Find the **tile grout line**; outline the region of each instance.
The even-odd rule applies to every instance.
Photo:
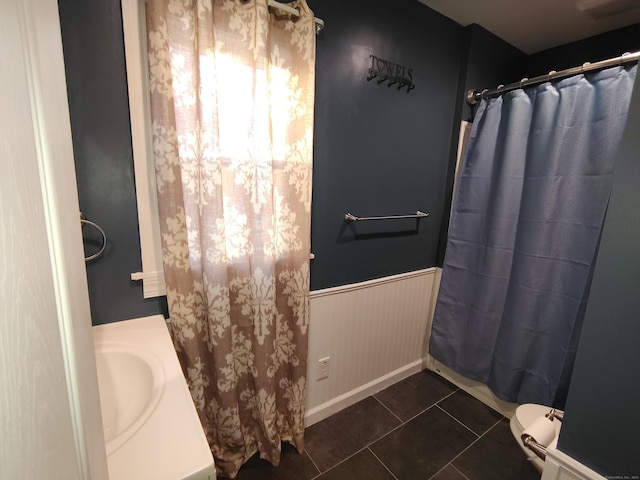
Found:
[[[320,469],[316,463],[311,456],[309,452],[305,449],[304,452],[310,460],[312,464],[316,469],[318,472],[318,474],[312,477],[312,479],[317,478],[317,476],[321,475],[322,473]]]
[[[377,442],[404,426],[437,405],[437,403],[447,398],[455,392],[452,392],[446,396],[431,405],[405,421],[398,417],[394,413],[394,416],[400,420],[402,423],[395,427],[375,440],[366,445],[367,448]]]
[[[469,480],[467,476],[462,472],[452,463],[450,463],[451,467],[457,471],[465,480]]]
[[[393,415],[400,423],[400,424],[395,427],[388,432],[372,441],[367,444],[363,447],[334,464],[329,467],[324,471],[321,470],[313,460],[310,453],[305,450],[312,463],[320,473],[309,480],[314,480],[316,479],[325,473],[330,471],[353,457],[366,449],[371,445],[398,428],[399,428],[404,424],[401,418],[396,415],[387,407],[381,401],[376,398],[374,393],[374,395],[369,395]]]
[[[380,463],[389,473],[395,480],[399,480],[398,479],[396,476],[376,454],[368,447],[366,447],[369,451]]]
[[[368,449],[381,464],[393,475],[393,474],[388,468],[375,454],[369,447],[402,427],[435,406],[437,406],[437,403],[447,398],[460,389],[455,390],[407,420],[405,422],[399,417],[388,407],[380,400],[373,395],[370,395],[395,417],[401,423],[374,440],[370,442],[362,448],[323,471],[315,463],[310,453],[305,450],[312,463],[320,473],[309,480],[315,480],[325,473],[335,468],[366,449]]]
[[[394,480],[399,480],[395,475],[386,465],[369,447],[379,440],[384,437],[381,437],[362,448],[328,468],[322,472],[312,460],[313,464],[320,473],[310,478],[310,480],[315,480],[346,462],[357,455],[367,450],[371,453],[376,460],[390,473]],[[311,460],[311,456],[307,453],[307,454]]]
[[[452,392],[451,394],[445,397],[429,408],[436,407],[444,413],[462,426],[476,437],[470,444],[461,451],[445,465],[432,476],[428,479],[431,480],[436,478],[438,474],[450,466],[456,470],[465,480],[469,480],[467,476],[460,471],[452,462],[474,445],[476,443],[499,423],[503,420],[504,416],[499,419],[495,422],[483,433],[479,434],[473,430],[460,420],[441,406],[440,403],[447,398],[456,392]]]
[[[481,435],[476,432],[469,427],[460,420],[446,410],[438,404],[436,404],[436,408],[437,407],[444,413],[450,417],[469,431],[475,435],[479,438]]]
[[[455,469],[455,465],[452,463],[474,445],[480,441],[484,436],[496,427],[496,425],[502,421],[502,417],[501,419],[497,421],[490,427],[480,436],[472,442],[465,448],[461,451],[453,458],[449,462]]]
[[[322,471],[318,468],[320,472],[319,474],[311,478],[310,480],[314,480],[318,478],[328,472],[334,469],[357,455],[367,449],[368,449],[368,445],[364,447],[351,454],[345,458],[339,461],[325,470],[326,471]]]
[[[405,422],[386,405],[374,395],[371,396],[382,406],[388,411],[398,420],[401,422],[401,426]]]
[[[399,417],[388,407],[380,400],[373,395],[372,395],[385,409],[389,410],[391,414],[399,420],[400,420],[401,424],[397,426],[375,440],[371,442],[363,448],[368,449],[374,456],[396,480],[398,479],[393,473],[386,465],[373,451],[370,447],[387,436],[404,426],[429,410],[435,406],[441,409],[437,404],[459,391],[461,389],[457,388],[456,389],[428,407],[424,409],[415,415],[404,421]],[[480,438],[480,437],[463,424],[463,426],[472,432],[472,433]],[[360,450],[352,455],[353,456],[358,453],[364,449]],[[475,443],[478,439],[471,443]],[[343,462],[339,462],[337,465]],[[448,414],[449,416],[448,412],[444,412]],[[458,420],[454,418],[456,421]],[[310,480],[314,480],[315,478]],[[343,460],[346,461],[347,459]]]
[[[403,421],[403,425],[415,419],[419,416],[423,414],[428,410],[436,406],[441,402],[456,393],[459,389],[456,390],[450,393],[433,403],[405,421]]]
[[[449,465],[464,477],[464,479],[469,480],[468,477],[461,472],[455,466],[452,462],[456,459],[477,442],[497,425],[505,417],[503,416],[491,425],[484,433],[480,434],[477,433],[438,404],[448,398],[460,390],[458,387],[457,389],[439,400],[435,403],[410,418],[406,421],[403,421],[380,400],[373,396],[377,401],[403,423],[399,425],[365,447],[371,452],[374,456],[391,474],[396,480],[397,478],[378,456],[369,448],[375,443],[397,430],[424,413],[431,408],[436,407],[466,429],[476,437],[470,444],[456,455],[453,459],[434,474],[430,479],[432,479],[436,476]]]
[[[467,476],[465,475],[450,462],[449,462],[428,479],[428,480],[432,480],[436,479],[436,477],[448,467],[450,466],[457,472],[466,480],[469,480]]]
[[[447,463],[440,469],[433,474],[433,475],[428,478],[428,480],[432,480],[436,478],[439,474],[447,468],[452,463]]]
[[[400,424],[390,430],[347,457],[339,461],[324,471],[319,468],[309,452],[304,450],[314,466],[320,473],[312,477],[310,480],[316,480],[325,473],[330,471],[366,449],[368,449],[374,456],[395,479],[398,480],[393,473],[378,457],[370,448],[374,444],[407,424],[435,406],[451,417],[478,437],[470,446],[476,442],[480,437],[465,425],[440,407],[438,403],[448,398],[460,390],[459,387],[419,412],[405,421],[401,418],[379,399],[378,399],[375,394],[369,395],[374,399],[398,420]]]
[[[325,473],[332,470],[343,463],[360,453],[368,448],[373,455],[373,451],[369,449],[369,447],[380,440],[403,426],[406,422],[402,424],[402,420],[398,418],[401,423],[384,434],[372,441],[368,443],[363,447],[331,466],[324,471],[317,467],[312,459],[312,462],[321,473],[311,478],[310,480],[314,480],[316,479]],[[311,456],[307,451],[307,454],[311,460]],[[388,470],[388,469],[383,462],[384,467]],[[379,460],[378,458],[374,453],[375,458]]]

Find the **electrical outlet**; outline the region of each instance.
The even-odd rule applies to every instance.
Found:
[[[319,359],[318,362],[318,371],[317,380],[328,378],[329,375],[330,357],[324,357],[326,358]]]

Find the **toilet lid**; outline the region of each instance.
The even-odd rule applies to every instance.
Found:
[[[547,406],[536,404],[524,404],[519,406],[516,410],[515,415],[520,431],[524,430],[536,420],[537,418],[545,415],[551,411],[551,408]]]

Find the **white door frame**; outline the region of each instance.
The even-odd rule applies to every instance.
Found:
[[[84,261],[58,9],[57,0],[3,0],[0,4],[0,160],[0,350],[0,369],[5,391],[0,390],[0,424],[5,440],[0,450],[0,478],[27,478],[108,479],[93,346],[88,291]]]

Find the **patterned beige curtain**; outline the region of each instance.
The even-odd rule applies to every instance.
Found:
[[[256,452],[276,466],[279,462],[281,441],[291,441],[301,452],[303,445],[308,323],[311,185],[315,47],[315,26],[312,13],[304,0],[289,3],[301,13],[298,19],[268,9],[266,0],[147,0],[147,25],[153,134],[168,303],[175,345],[220,473],[233,478],[244,461]]]

